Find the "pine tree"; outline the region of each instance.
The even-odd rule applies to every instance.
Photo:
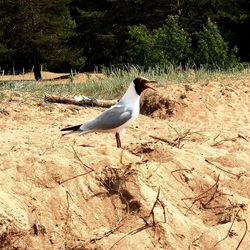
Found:
[[[62,44],[65,39],[70,36],[74,24],[70,18],[67,6],[69,4],[69,0],[2,0],[0,3],[0,15],[6,18],[2,21],[3,29],[3,41],[7,49],[12,49],[13,51],[12,59],[13,63],[17,62],[20,64],[25,61],[34,66],[34,73],[36,81],[41,79],[40,64],[56,52],[56,51]]]

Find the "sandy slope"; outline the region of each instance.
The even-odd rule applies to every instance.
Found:
[[[250,195],[250,133],[249,96],[250,74],[239,77],[225,77],[209,82],[184,86],[171,85],[159,90],[162,95],[174,101],[172,116],[165,119],[156,118],[164,115],[165,110],[157,110],[149,117],[141,115],[127,131],[122,140],[124,147],[122,163],[120,163],[121,151],[115,147],[114,135],[104,134],[89,134],[83,137],[69,136],[61,137],[59,129],[67,125],[78,123],[93,117],[103,110],[96,108],[85,108],[56,104],[46,104],[27,94],[4,92],[1,98],[0,107],[6,111],[0,113],[0,132],[0,249],[10,249],[15,246],[19,249],[184,249],[236,249],[245,231],[246,225],[250,225],[249,201]],[[159,201],[153,209],[156,226],[152,226],[152,216],[148,217],[156,199],[160,187]],[[249,230],[239,249],[250,249]],[[228,237],[224,240],[232,223],[234,222]]]

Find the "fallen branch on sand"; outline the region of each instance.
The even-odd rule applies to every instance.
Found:
[[[115,104],[118,101],[114,100],[99,100],[97,99],[84,96],[79,97],[75,98],[59,97],[57,96],[45,95],[44,100],[46,102],[54,103],[71,104],[80,106],[84,106],[99,107],[108,108]]]

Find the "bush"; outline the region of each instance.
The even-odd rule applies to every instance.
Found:
[[[188,33],[183,29],[181,29],[178,23],[179,21],[179,17],[177,16],[168,16],[167,21],[166,19],[166,24],[163,25],[163,27],[156,30],[155,31],[156,43],[157,41],[156,47],[159,46],[159,48],[162,52],[164,55],[165,60],[169,62],[174,65],[186,64],[190,60],[191,50],[191,39],[188,38]]]
[[[239,65],[235,55],[237,51],[237,47],[230,51],[228,45],[224,40],[219,31],[218,26],[209,19],[208,20],[207,25],[203,26],[203,30],[198,33],[198,44],[197,49],[194,54],[196,64],[204,66],[205,68],[220,69],[226,69],[235,67]]]
[[[166,23],[160,28],[155,29],[151,31],[147,29],[147,27],[143,25],[137,26],[133,26],[129,27],[129,31],[130,39],[127,41],[128,45],[128,54],[130,63],[142,65],[148,68],[148,67],[157,65],[164,66],[172,64],[175,65],[184,64],[188,62],[190,55],[191,47],[191,43],[187,33],[179,27],[178,20],[178,16],[169,16],[166,21]]]
[[[145,25],[141,25],[137,26],[133,26],[129,27],[129,31],[130,39],[127,41],[128,45],[128,51],[129,63],[136,64],[147,67],[159,63],[160,60],[163,55],[160,55],[161,52],[156,50],[155,43],[155,39],[153,33],[148,30]]]

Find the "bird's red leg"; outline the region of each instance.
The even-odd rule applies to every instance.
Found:
[[[117,148],[121,148],[121,142],[119,133],[116,133],[115,135],[117,144]]]

